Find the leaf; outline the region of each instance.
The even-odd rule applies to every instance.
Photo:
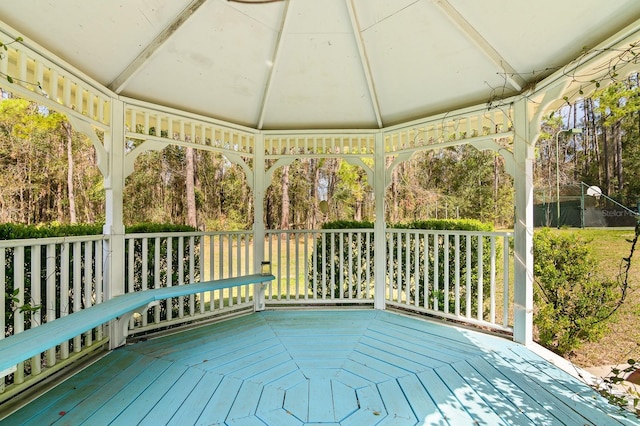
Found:
[[[628,364],[632,365],[636,364],[636,360],[632,359],[628,359],[627,362]]]
[[[8,82],[10,83],[14,83],[14,81],[12,77],[8,75],[6,77]]]
[[[21,42],[23,41],[23,37],[20,36],[16,38],[15,41],[17,42]]]

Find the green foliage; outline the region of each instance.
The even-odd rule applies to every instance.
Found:
[[[622,290],[617,282],[599,277],[597,271],[597,264],[586,241],[573,234],[556,234],[545,228],[534,233],[534,273],[536,285],[534,295],[537,310],[534,315],[534,322],[538,330],[540,343],[562,355],[566,354],[579,347],[583,341],[593,341],[601,337],[606,328],[606,321],[613,315],[623,297]]]
[[[33,225],[27,225],[15,223],[2,223],[0,226],[0,240],[43,238],[72,236],[87,235],[98,235],[102,233],[102,224],[62,224],[56,223]]]
[[[622,387],[627,375],[640,369],[640,363],[634,359],[627,359],[628,366],[624,368],[612,368],[611,373],[604,378],[602,383],[597,383],[591,386],[610,402],[608,403],[633,412],[640,418],[640,395],[636,389],[632,386]]]

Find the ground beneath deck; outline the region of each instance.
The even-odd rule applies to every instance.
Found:
[[[0,423],[10,425],[26,424],[115,425],[145,424],[270,425],[415,425],[495,425],[499,424],[572,425],[634,424],[590,389],[521,346],[501,338],[390,312],[372,310],[326,311],[266,311],[134,344],[117,350],[50,391]]]

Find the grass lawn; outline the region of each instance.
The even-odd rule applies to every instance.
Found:
[[[638,244],[631,261],[631,268],[629,272],[629,290],[626,300],[610,323],[608,331],[599,342],[586,342],[568,358],[573,362],[584,367],[624,363],[630,358],[640,360],[640,244]],[[600,266],[599,270],[604,276],[614,279],[621,273],[622,258],[630,255],[631,243],[627,241],[634,238],[634,229],[568,229],[554,230],[553,232],[576,234],[589,241]]]

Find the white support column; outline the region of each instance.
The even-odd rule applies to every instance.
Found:
[[[253,231],[254,271],[259,274],[261,263],[264,259],[265,230],[264,219],[264,204],[265,190],[269,183],[265,171],[265,161],[264,138],[261,133],[255,136],[255,144],[253,164],[253,196],[254,210]],[[255,311],[265,310],[265,287],[268,283],[254,284],[254,293]]]
[[[103,244],[104,274],[104,296],[107,301],[125,292],[124,268],[125,264],[124,253],[125,244],[124,239],[123,208],[123,195],[125,179],[124,172],[124,146],[125,142],[124,103],[115,99],[111,103],[112,107],[111,114],[111,130],[105,134],[105,146],[108,156],[108,174],[104,180],[106,207],[106,218],[103,233],[109,237]],[[112,323],[109,328],[110,349],[114,348],[117,343],[123,341],[122,331]]]
[[[523,344],[530,344],[533,340],[533,212],[533,181],[534,141],[531,127],[532,123],[529,116],[529,107],[527,99],[523,98],[514,105],[514,140],[515,174],[514,178],[515,190],[514,258],[515,265],[514,278],[514,341]]]
[[[385,294],[386,284],[386,233],[385,210],[386,175],[385,164],[384,133],[381,131],[376,134],[375,146],[374,169],[375,218],[374,227],[374,243],[375,247],[374,254],[375,279],[374,296],[374,308],[384,310],[386,306]]]

